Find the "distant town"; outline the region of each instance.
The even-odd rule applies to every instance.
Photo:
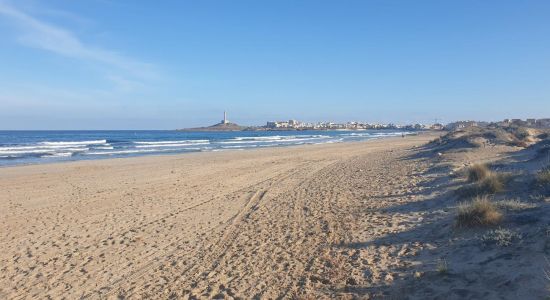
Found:
[[[425,129],[440,130],[445,127],[441,124],[417,124],[401,125],[390,123],[386,124],[378,123],[356,122],[339,123],[327,122],[315,122],[317,123],[302,122],[295,120],[289,120],[287,121],[270,121],[265,125],[265,129],[278,130],[350,130],[382,129],[401,129],[420,130]]]
[[[273,121],[267,122],[265,128],[274,129],[317,130],[333,130],[344,129],[353,130],[376,129],[396,129],[419,130],[451,130],[477,126],[478,127],[487,127],[491,125],[504,126],[519,126],[541,128],[550,128],[550,118],[542,119],[528,119],[524,120],[518,119],[507,119],[498,122],[468,121],[460,121],[454,122],[444,125],[440,123],[425,124],[417,123],[415,124],[401,125],[391,123],[385,124],[375,123],[351,122],[343,123],[323,122],[313,123],[301,122],[296,120],[280,121]]]
[[[492,125],[505,127],[510,126],[519,126],[541,128],[550,128],[550,118],[538,119],[507,119],[497,122],[471,121],[460,121],[444,124],[436,122],[429,124],[425,124],[419,123],[402,125],[390,123],[349,122],[344,123],[324,122],[303,122],[293,119],[286,121],[269,121],[263,126],[243,126],[230,122],[227,118],[227,114],[225,111],[223,118],[219,123],[211,126],[195,128],[179,129],[186,131],[269,131],[312,130],[356,130],[379,129],[425,130],[453,130],[471,127],[487,127]]]

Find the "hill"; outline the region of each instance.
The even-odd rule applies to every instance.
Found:
[[[237,125],[239,124],[233,123],[228,122],[226,123],[220,123],[210,126],[206,127],[188,128],[182,129],[178,129],[178,131],[239,131],[246,130],[248,127]]]

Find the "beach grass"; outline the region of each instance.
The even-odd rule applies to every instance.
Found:
[[[492,172],[487,176],[483,179],[479,181],[472,184],[465,185],[461,187],[456,190],[457,195],[461,198],[473,198],[479,196],[487,195],[491,195],[503,192],[506,190],[506,183],[510,180],[511,176],[509,174],[495,173]]]
[[[456,226],[462,228],[467,227],[490,226],[498,225],[503,220],[503,215],[494,203],[492,203],[487,196],[480,196],[482,197],[477,197],[471,201],[462,203],[458,206],[458,210],[456,218]]]
[[[466,173],[468,182],[477,182],[482,180],[486,178],[491,175],[491,172],[486,164],[475,164],[467,169]]]

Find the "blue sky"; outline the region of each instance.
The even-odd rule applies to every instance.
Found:
[[[231,121],[248,125],[259,125],[268,120],[293,118],[308,121],[431,122],[435,117],[447,122],[460,119],[497,120],[504,118],[550,117],[550,1],[422,1],[365,0],[355,1],[292,0],[262,1],[125,1],[121,0],[55,1],[0,0],[0,129],[169,129],[212,124],[220,119],[225,108]]]

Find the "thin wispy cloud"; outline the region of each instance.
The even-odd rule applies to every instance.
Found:
[[[110,80],[114,84],[123,84],[124,91],[131,86],[138,86],[140,82],[154,79],[158,77],[158,73],[155,66],[149,63],[145,63],[131,58],[114,51],[91,45],[85,43],[76,35],[66,28],[49,23],[32,16],[13,5],[7,2],[0,1],[0,15],[13,22],[19,30],[18,41],[26,46],[44,50],[60,55],[80,60],[86,63],[90,63],[97,67],[98,63],[103,68],[109,70],[103,76],[105,79]]]

